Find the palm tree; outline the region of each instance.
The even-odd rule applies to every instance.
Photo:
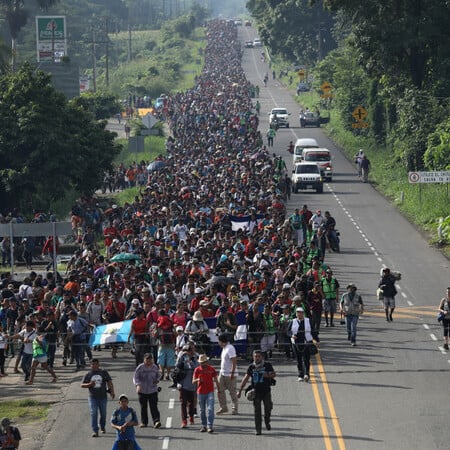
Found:
[[[5,73],[9,71],[10,68],[9,63],[11,55],[11,51],[9,47],[0,36],[0,75]]]
[[[0,12],[4,14],[5,19],[8,24],[11,37],[12,70],[14,70],[16,62],[16,48],[17,38],[21,30],[27,22],[29,14],[25,7],[25,0],[0,0]],[[58,2],[58,0],[34,0],[40,9],[46,10]]]

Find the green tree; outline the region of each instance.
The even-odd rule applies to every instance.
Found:
[[[431,171],[442,170],[450,170],[450,118],[440,124],[437,128],[435,132],[429,135],[427,149],[424,155],[424,160],[426,168]]]
[[[405,82],[419,89],[431,85],[446,67],[448,73],[450,65],[450,27],[448,26],[449,10],[448,2],[441,0],[367,0],[363,1],[347,0],[324,0],[331,9],[344,11],[346,18],[350,22],[354,38],[353,45],[355,49],[359,54],[360,62],[369,74],[380,76],[387,75],[392,79],[392,83]]]
[[[64,95],[54,90],[50,82],[50,76],[40,71],[36,71],[27,63],[16,73],[11,73],[0,78],[0,120],[3,125],[0,130],[0,158],[2,162],[0,173],[0,204],[4,207],[11,205],[38,208],[49,208],[53,202],[64,197],[67,192],[74,191],[83,194],[91,194],[101,184],[104,170],[109,169],[115,157],[120,151],[120,147],[114,141],[114,134],[105,129],[106,122],[97,122],[91,113],[83,109],[74,102],[66,100]]]
[[[289,61],[306,65],[310,65],[323,58],[328,52],[336,47],[336,43],[331,33],[334,21],[333,16],[322,7],[322,3],[318,2],[311,6],[307,0],[287,0],[283,1],[273,0],[250,0],[247,4],[248,9],[257,20],[260,35],[265,44],[269,46],[272,52],[281,56]]]
[[[72,100],[73,104],[80,107],[86,111],[90,111],[96,120],[107,119],[115,115],[121,111],[121,106],[117,99],[114,95],[106,93],[100,93],[86,92]]]

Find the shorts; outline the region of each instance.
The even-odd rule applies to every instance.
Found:
[[[395,308],[395,298],[393,297],[388,297],[384,296],[383,302],[385,310],[387,308]]]
[[[174,367],[175,365],[175,352],[174,348],[170,347],[166,347],[160,346],[158,350],[158,356],[157,360],[158,364],[162,367]]]
[[[34,362],[36,361],[41,364],[43,363],[47,363],[48,359],[47,355],[43,355],[43,356],[36,357],[31,360]]]
[[[334,299],[325,299],[323,303],[324,310],[325,312],[336,313],[336,300]]]

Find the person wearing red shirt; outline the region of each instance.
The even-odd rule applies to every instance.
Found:
[[[53,250],[54,242],[53,236],[49,236],[46,240],[44,245],[42,249],[42,257],[44,257],[47,253],[51,259],[51,261],[47,264],[46,268],[47,272],[54,264],[54,260],[53,256],[54,256]],[[56,253],[58,250],[58,239],[56,239]]]
[[[200,409],[200,414],[202,425],[200,431],[203,432],[213,433],[214,415],[214,382],[219,391],[218,376],[217,371],[207,363],[209,358],[204,354],[200,354],[198,362],[199,361],[200,365],[194,369],[192,382],[197,385],[198,404]]]
[[[145,315],[145,311],[142,309],[137,309],[135,312],[136,317],[132,320],[130,332],[128,338],[129,344],[132,336],[134,343],[134,352],[136,364],[136,367],[143,362],[144,358],[144,354],[148,352],[149,345],[148,332],[149,328],[149,324],[146,319]]]
[[[189,315],[185,310],[184,304],[182,303],[178,303],[175,312],[171,314],[170,319],[172,320],[174,327],[181,326],[183,327],[183,331],[186,326],[189,319]]]
[[[109,258],[109,248],[111,245],[114,239],[118,238],[119,234],[118,230],[115,228],[112,222],[109,222],[108,226],[103,230],[104,241],[105,247],[107,251],[107,255]]]
[[[203,290],[200,288],[195,288],[194,293],[195,293],[195,297],[193,297],[189,306],[189,310],[191,314],[195,313],[199,308],[200,304],[200,301],[204,299]]]

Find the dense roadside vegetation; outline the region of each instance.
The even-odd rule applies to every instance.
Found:
[[[352,157],[360,147],[365,149],[373,165],[371,177],[378,189],[395,202],[405,215],[424,230],[432,231],[432,240],[450,243],[450,200],[447,185],[431,185],[413,186],[408,183],[408,171],[450,171],[450,133],[448,83],[450,64],[450,31],[447,24],[448,6],[443,0],[429,0],[413,3],[403,0],[393,2],[338,0],[311,1],[303,0],[248,0],[248,7],[257,20],[260,33],[264,43],[269,45],[275,67],[279,70],[288,68],[291,76],[291,88],[296,89],[298,68],[304,69],[313,88],[311,93],[302,93],[298,101],[308,107],[330,108],[332,119],[327,129],[332,138]],[[368,123],[368,128],[352,128],[356,122],[351,113],[359,106],[363,106],[369,115],[361,122]],[[321,85],[326,81],[332,85],[331,97],[321,99]],[[298,29],[309,30],[309,38],[304,40],[304,33],[296,33]],[[279,24],[292,24],[292,17],[296,18],[296,28]],[[288,48],[295,41],[295,52]],[[289,76],[283,80],[289,83]]]

